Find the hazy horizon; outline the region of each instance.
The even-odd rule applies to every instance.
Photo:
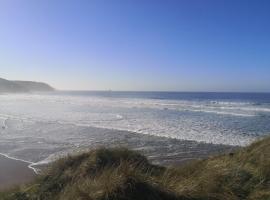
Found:
[[[99,90],[95,89],[63,89],[55,88],[54,86],[47,82],[40,80],[21,80],[15,79],[17,80],[5,79],[7,78],[0,77],[0,79],[2,78],[6,80],[13,81],[24,81],[37,82],[41,82],[47,84],[52,87],[55,91],[62,92],[146,92],[146,93],[150,92],[159,93],[159,92],[164,93],[168,92],[171,93],[262,93],[269,94],[270,92],[266,91],[226,91],[213,91],[215,90],[211,91],[203,90],[202,91],[196,90],[157,90],[120,90],[102,89]]]
[[[216,1],[212,0],[200,1],[196,0],[188,1],[129,1],[118,0],[112,1],[70,1],[56,0],[40,1],[28,0],[22,1],[16,0],[12,1],[4,0],[0,2],[0,24],[1,28],[0,65],[1,78],[12,80],[25,80],[46,82],[58,90],[147,91],[212,92],[270,92],[270,28],[269,23],[270,15],[269,11],[270,1]]]

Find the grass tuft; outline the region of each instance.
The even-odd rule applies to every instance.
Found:
[[[78,155],[70,155],[51,164],[45,172],[32,184],[8,191],[0,193],[0,199],[7,200],[113,200],[222,200],[270,200],[270,138],[266,138],[228,155],[223,155],[193,162],[182,166],[167,168],[153,165],[142,155],[136,152],[123,148],[118,148],[110,149],[102,148]]]

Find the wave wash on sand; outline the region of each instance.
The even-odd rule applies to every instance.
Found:
[[[167,168],[151,164],[145,157],[136,152],[125,149],[100,149],[77,155],[70,156],[61,159],[51,164],[46,172],[39,177],[36,181],[29,185],[10,191],[1,194],[1,200],[71,200],[77,199],[90,200],[187,200],[268,200],[270,197],[270,137],[252,144],[233,153],[212,157],[205,160],[196,161],[179,167],[171,167]]]
[[[180,162],[196,157],[201,158],[212,152],[216,153],[229,148],[223,145],[238,145],[243,146],[248,144],[257,138],[268,134],[270,130],[269,118],[270,114],[270,97],[264,94],[229,94],[187,93],[105,92],[55,92],[47,94],[0,94],[0,153],[10,157],[29,162],[33,168],[35,164],[47,163],[58,157],[74,151],[79,151],[100,146],[115,146],[119,145],[134,149],[144,149],[143,153],[153,160],[168,163],[175,158]],[[212,144],[207,146],[201,143]]]

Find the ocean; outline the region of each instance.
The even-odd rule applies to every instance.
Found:
[[[191,145],[205,145],[244,146],[259,138],[270,134],[270,93],[206,93],[184,92],[128,92],[100,91],[60,91],[51,93],[41,94],[36,93],[30,94],[0,94],[0,153],[12,157],[34,163],[42,163],[47,162],[60,155],[77,150],[99,146],[118,145],[130,145],[137,149],[145,149],[153,147],[161,149],[163,144],[167,145],[168,155],[174,155],[178,150],[172,147],[184,141]],[[181,150],[185,151],[186,146],[181,145]],[[152,157],[157,156],[152,153]]]

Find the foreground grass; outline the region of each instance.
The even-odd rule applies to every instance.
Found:
[[[10,191],[0,193],[0,199],[7,200],[162,200],[260,200],[270,200],[270,138],[266,138],[236,152],[228,155],[223,155],[195,162],[179,167],[166,168],[153,165],[143,156],[136,152],[125,149],[99,149],[78,155],[70,156],[59,160],[52,164],[46,172],[42,175],[32,184]]]

